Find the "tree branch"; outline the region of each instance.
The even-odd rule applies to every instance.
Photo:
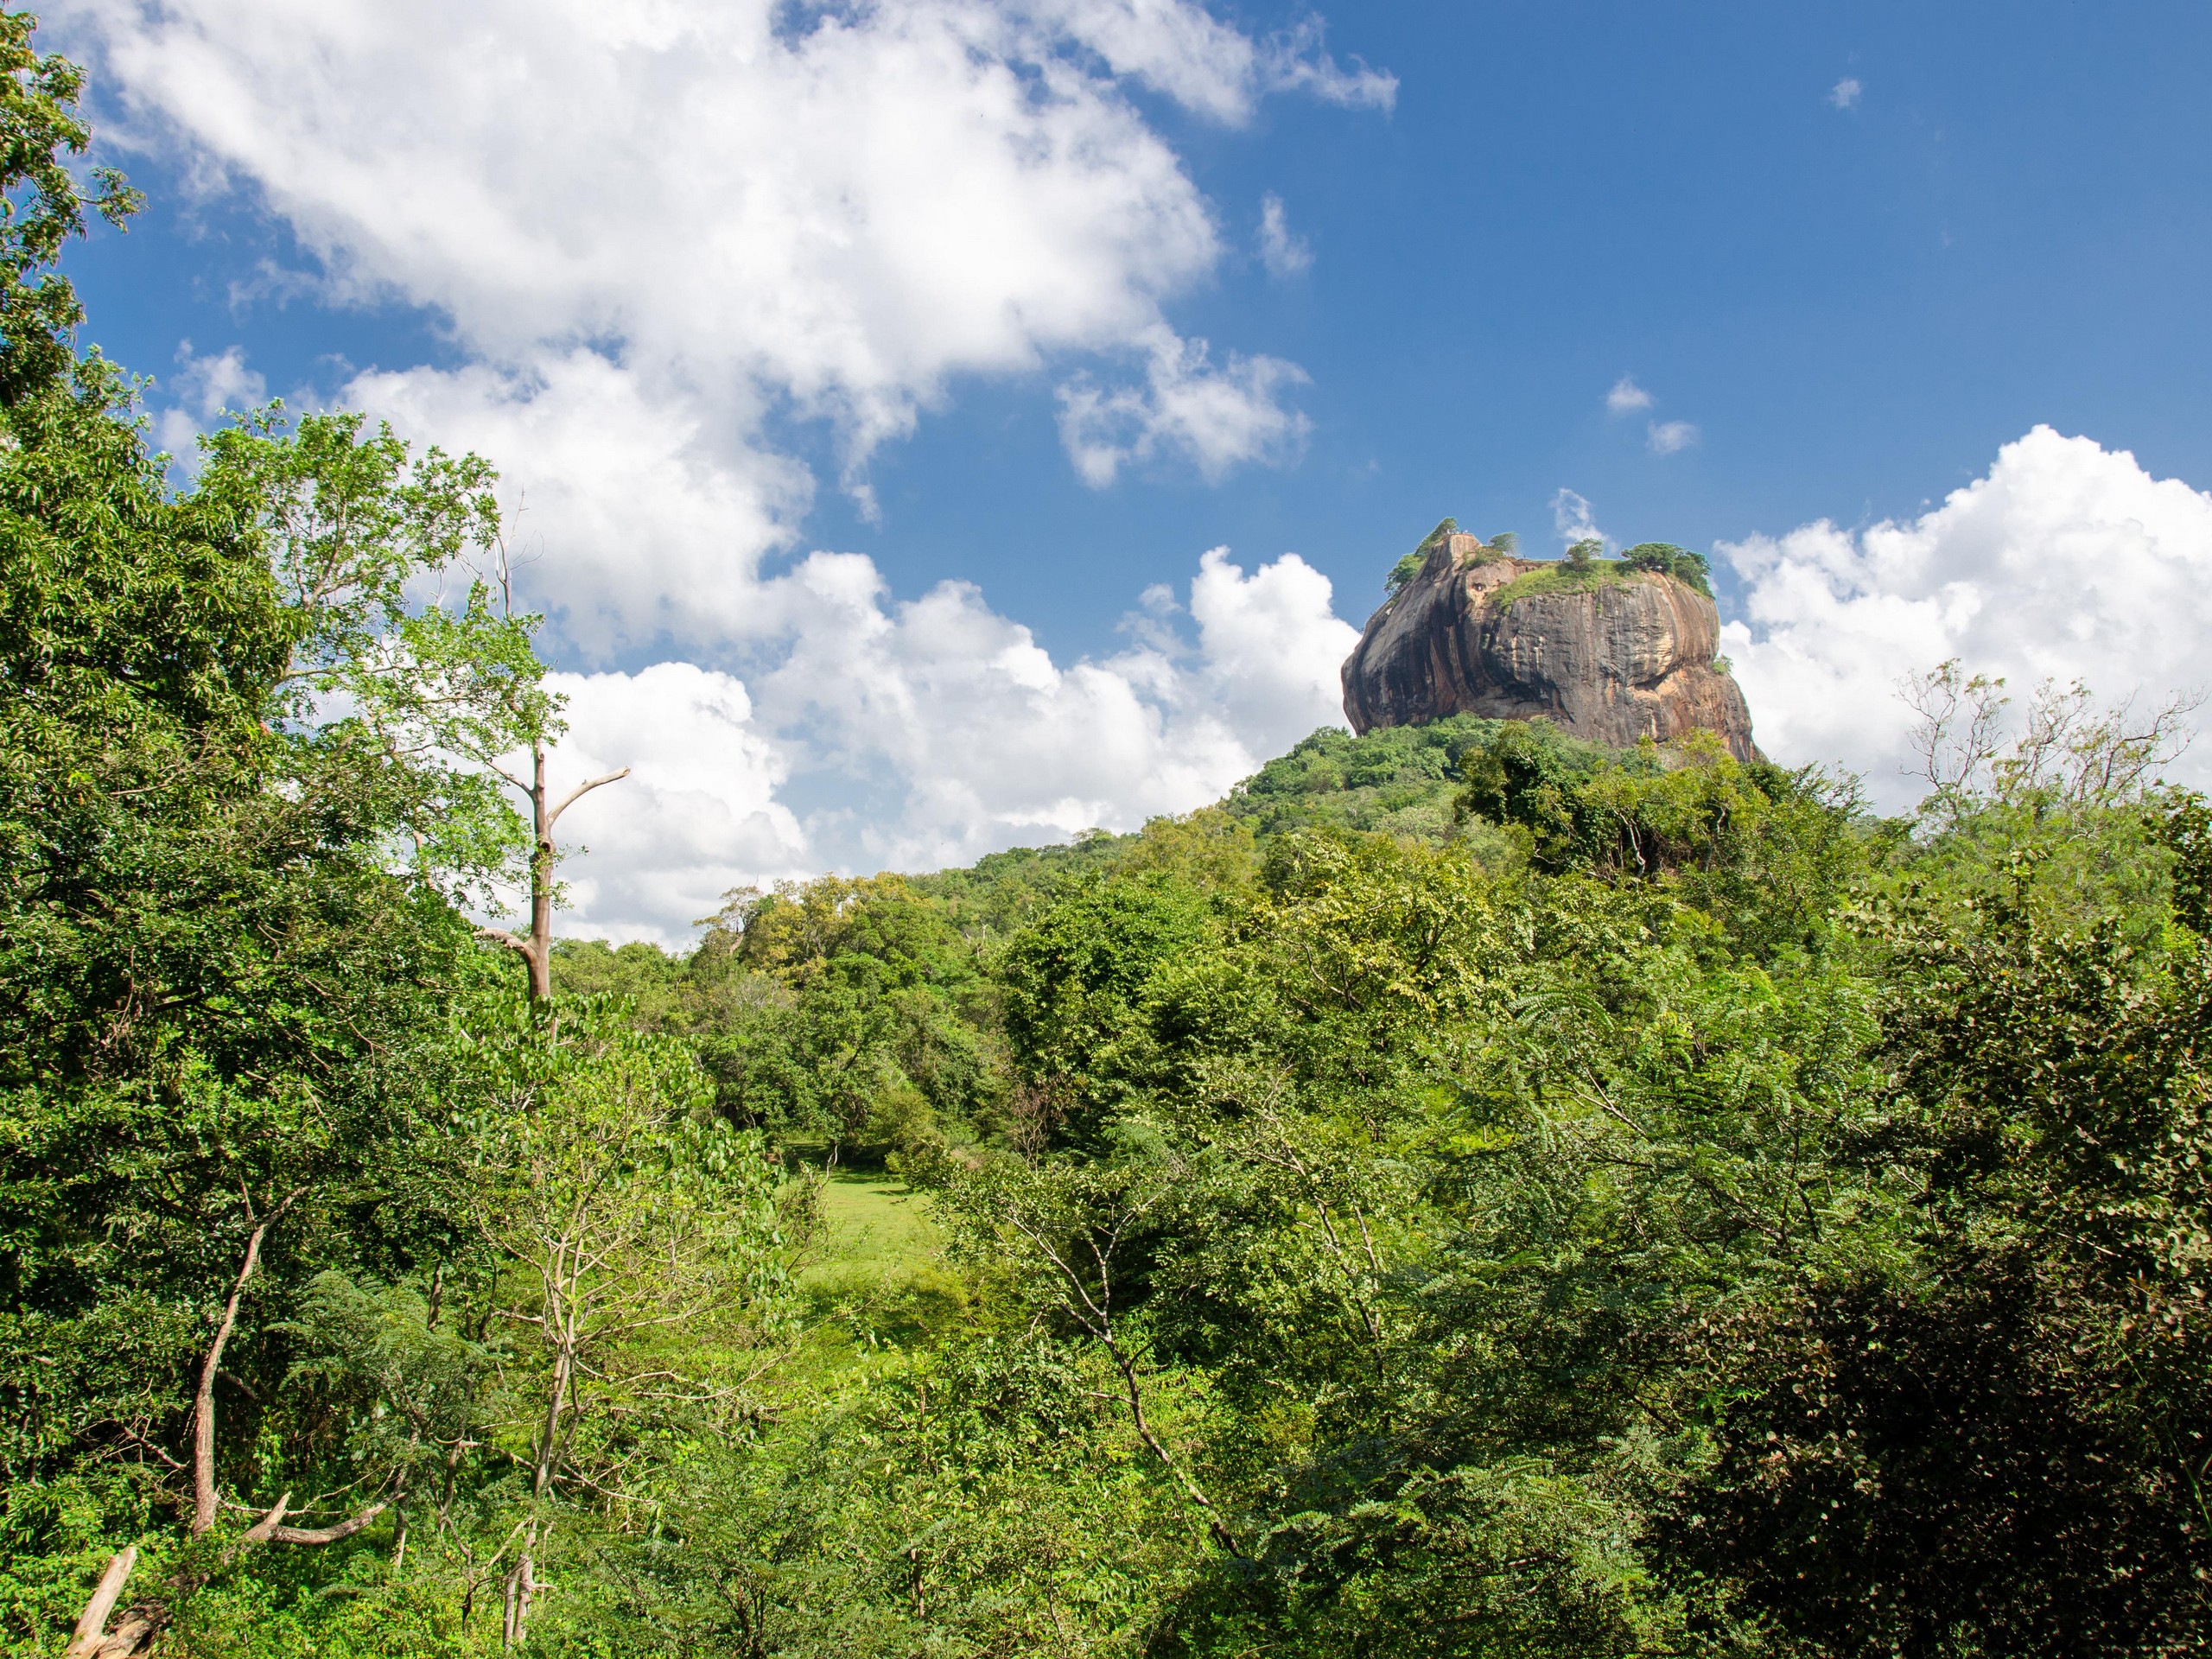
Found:
[[[138,1551],[134,1544],[112,1556],[75,1627],[71,1643],[65,1652],[64,1659],[89,1659],[102,1645],[106,1622],[136,1564]]]
[[[626,778],[631,769],[626,766],[617,771],[584,782],[575,789],[548,813],[541,834],[549,836],[561,817],[568,808],[586,794],[597,788]]]
[[[281,1496],[263,1517],[241,1537],[237,1547],[238,1550],[266,1542],[281,1529],[280,1524],[290,1504],[291,1493],[288,1492]]]
[[[387,1500],[380,1500],[368,1505],[345,1521],[321,1529],[303,1529],[279,1526],[272,1526],[266,1535],[270,1541],[304,1546],[321,1546],[338,1541],[361,1531],[390,1506]]]
[[[207,1533],[214,1526],[219,1509],[214,1482],[214,1384],[228,1339],[232,1333],[245,1288],[257,1268],[261,1247],[269,1230],[304,1191],[299,1187],[283,1199],[274,1211],[254,1227],[215,1338],[204,1359],[194,1403],[193,1458],[194,1511],[191,1530],[194,1536]]]

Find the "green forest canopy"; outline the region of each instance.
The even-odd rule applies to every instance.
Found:
[[[546,1001],[470,915],[530,874],[528,830],[469,757],[560,733],[524,618],[502,604],[488,467],[407,448],[353,417],[258,416],[219,435],[183,484],[145,449],[128,381],[73,343],[78,309],[54,262],[78,219],[76,74],[6,23],[9,221],[0,232],[0,1645],[58,1655],[105,1574],[115,1592],[72,1651],[194,1655],[2181,1655],[2208,1641],[2208,1012],[2212,813],[2155,779],[2140,739],[2085,716],[1942,779],[1917,814],[1878,818],[1839,777],[1734,761],[1710,743],[1617,753],[1472,717],[1305,741],[1205,811],[931,874],[835,878],[733,893],[688,952],[565,941]],[[452,604],[410,603],[434,568]]]

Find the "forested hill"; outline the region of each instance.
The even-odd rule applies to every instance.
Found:
[[[2212,812],[2156,777],[2172,727],[2045,695],[2008,746],[1993,686],[1942,667],[1922,686],[1929,792],[1910,816],[1872,817],[1847,780],[1737,760],[1709,738],[1615,752],[1530,724],[1463,720],[1307,740],[1214,809],[934,874],[834,878],[734,895],[683,955],[554,939],[558,805],[533,786],[563,732],[530,616],[513,605],[489,464],[411,448],[355,416],[258,411],[203,441],[188,476],[149,450],[131,381],[76,340],[83,314],[55,263],[91,207],[128,217],[121,181],[79,194],[78,73],[0,22],[0,1651],[49,1656],[2181,1656],[2212,1643],[2211,1424],[2212,1141],[2204,1050],[2212,987]]]
[[[693,1044],[728,1115],[787,1147],[889,1171],[933,1203],[945,1243],[840,1293],[867,1340],[896,1339],[860,1422],[809,1408],[810,1448],[880,1446],[885,1510],[843,1491],[836,1546],[887,1562],[912,1528],[909,1481],[931,1494],[925,1616],[876,1579],[887,1652],[955,1632],[969,1652],[1063,1630],[1082,1651],[1772,1654],[2182,1652],[2208,1628],[2193,1459],[2202,1457],[2204,926],[2212,859],[2202,803],[2151,785],[2146,741],[2077,712],[2053,737],[1995,757],[1934,746],[1971,776],[1899,821],[1866,815],[1847,781],[1732,760],[1717,746],[1608,752],[1530,726],[1472,720],[1309,739],[1205,812],[926,876],[836,880],[739,896],[691,956],[565,944],[563,982],[626,995],[645,1025]],[[717,1525],[782,1526],[798,1488],[706,1503]],[[960,1501],[939,1488],[931,1397],[960,1423]],[[780,1610],[792,1652],[822,1639],[796,1600]],[[794,1597],[817,1559],[760,1572]],[[663,1616],[711,1618],[688,1579]]]

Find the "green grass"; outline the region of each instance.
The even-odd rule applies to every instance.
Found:
[[[895,1277],[938,1257],[944,1241],[943,1232],[928,1212],[926,1198],[912,1192],[898,1177],[880,1172],[840,1169],[828,1173],[821,1197],[825,1236],[822,1257],[805,1271],[806,1282],[821,1283],[859,1278],[880,1280]]]
[[[968,1287],[944,1257],[945,1234],[931,1213],[927,1196],[912,1191],[898,1177],[876,1171],[837,1169],[826,1173],[821,1196],[823,1233],[813,1260],[799,1274],[799,1284],[816,1306],[817,1315],[847,1327],[857,1339],[907,1344],[927,1338],[967,1310]]]
[[[1554,594],[1589,592],[1642,576],[1646,574],[1620,560],[1596,558],[1580,569],[1564,561],[1550,563],[1499,588],[1491,596],[1491,603],[1501,609],[1521,599]]]

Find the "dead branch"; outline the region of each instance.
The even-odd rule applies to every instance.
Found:
[[[107,1620],[136,1564],[138,1551],[134,1544],[113,1555],[75,1626],[71,1643],[65,1652],[64,1659],[90,1659],[101,1645]]]
[[[270,1230],[306,1191],[297,1187],[251,1230],[241,1266],[229,1296],[216,1335],[203,1360],[193,1414],[193,1461],[194,1511],[191,1530],[194,1536],[204,1535],[214,1526],[220,1510],[214,1482],[215,1407],[214,1385],[226,1344],[233,1332],[244,1291],[257,1266],[262,1245]]]
[[[299,1546],[322,1546],[337,1541],[360,1532],[391,1505],[388,1500],[380,1500],[368,1505],[346,1520],[325,1528],[308,1529],[273,1525],[265,1535],[270,1541]]]
[[[628,777],[631,768],[625,766],[614,772],[588,780],[578,785],[546,814],[544,828],[550,833],[567,809],[591,791]]]

